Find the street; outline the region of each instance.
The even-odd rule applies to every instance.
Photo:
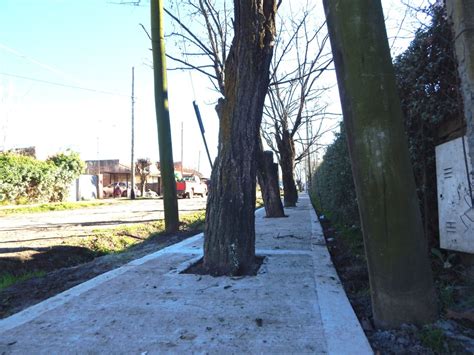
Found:
[[[19,245],[31,247],[50,244],[52,239],[63,239],[69,237],[77,237],[84,236],[93,230],[154,221],[164,218],[163,199],[140,200],[120,200],[112,205],[72,210],[48,212],[44,213],[14,214],[0,217],[0,249]],[[196,198],[192,199],[178,199],[179,214],[194,212],[205,209],[206,205],[206,198]]]

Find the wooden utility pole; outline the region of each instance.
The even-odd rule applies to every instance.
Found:
[[[375,324],[383,328],[399,327],[403,323],[423,324],[435,320],[437,312],[437,305],[415,183],[403,126],[403,115],[398,95],[380,0],[323,0],[331,42],[346,130],[353,174],[363,231],[371,291],[372,305]]]
[[[134,91],[134,67],[132,67],[132,84],[131,105],[131,169],[130,167],[131,175],[131,184],[130,197],[133,201],[136,198],[135,193],[135,173],[134,152],[134,106],[135,102]]]
[[[166,71],[166,66],[163,22],[163,0],[150,0],[152,48],[155,96],[155,104],[158,132],[160,163],[160,167],[163,185],[163,194],[165,221],[165,227],[167,232],[171,233],[178,231],[179,222],[173,159],[170,120],[168,105],[168,91]]]

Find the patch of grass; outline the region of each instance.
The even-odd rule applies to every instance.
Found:
[[[70,210],[100,206],[110,204],[110,202],[100,201],[80,201],[78,202],[67,202],[51,203],[47,203],[36,205],[31,206],[17,207],[7,208],[0,210],[0,215],[20,214],[25,213],[36,213],[54,211]]]
[[[42,271],[38,271],[36,272],[30,272],[17,276],[10,274],[6,274],[0,275],[0,291],[9,287],[16,283],[30,279],[35,277],[39,277],[43,276],[47,273]]]
[[[441,354],[446,353],[446,339],[444,334],[442,330],[438,328],[429,325],[423,327],[419,333],[418,336],[422,344],[426,347],[432,349],[436,353]]]
[[[256,209],[257,209],[264,206],[264,203],[263,198],[259,197],[257,198],[256,199]]]
[[[139,242],[139,240],[133,239],[135,238],[120,235],[116,235],[112,233],[104,232],[103,233],[97,232],[83,240],[82,239],[79,243],[80,246],[85,247],[100,255],[122,252],[131,246]]]
[[[180,216],[180,230],[183,231],[196,231],[194,232],[202,231],[204,230],[205,220],[205,210],[202,210],[197,212]]]
[[[100,255],[124,252],[129,248],[150,238],[156,237],[165,232],[165,227],[163,219],[158,221],[138,224],[130,226],[123,226],[112,229],[104,230],[96,230],[90,235],[84,239],[78,240],[77,246],[85,247]],[[205,211],[202,211],[180,216],[180,232],[198,232],[203,230],[205,221]]]

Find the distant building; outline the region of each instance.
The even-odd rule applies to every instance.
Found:
[[[86,174],[95,175],[102,174],[102,185],[105,186],[121,182],[125,182],[127,185],[131,184],[131,173],[130,164],[122,164],[119,159],[110,159],[108,160],[89,160],[85,161],[86,165]],[[152,190],[159,194],[161,193],[161,174],[156,164],[151,164],[150,169],[151,173],[147,179],[146,190]],[[136,174],[135,178],[136,184],[140,184],[140,176]]]
[[[175,173],[182,173],[183,177],[186,176],[191,176],[195,175],[199,177],[199,178],[203,178],[204,177],[203,174],[196,170],[191,168],[182,167],[182,162],[174,162],[174,167]],[[157,163],[158,167],[160,163],[158,161]]]

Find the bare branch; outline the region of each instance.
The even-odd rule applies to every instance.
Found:
[[[185,25],[174,15],[166,9],[164,9],[165,13],[167,14],[177,23],[193,38],[195,42],[199,44],[199,45],[207,54],[211,55],[213,54],[212,50],[205,45],[189,28]]]
[[[185,61],[178,58],[172,56],[168,54],[165,55],[172,60],[180,63],[185,65],[186,67],[182,69],[192,69],[196,70],[205,75],[215,80],[217,79],[215,76],[201,69],[202,68],[205,66],[195,66]]]
[[[152,40],[151,36],[147,30],[142,23],[139,23],[139,24],[142,28],[143,30],[146,34],[150,41]]]

